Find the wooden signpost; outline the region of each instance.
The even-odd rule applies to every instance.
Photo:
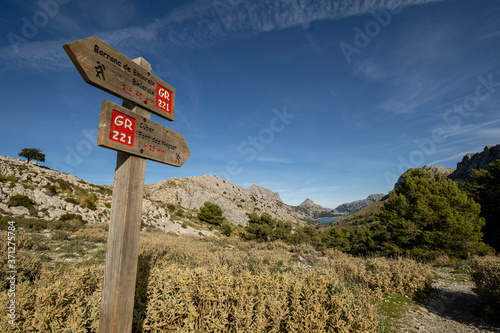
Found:
[[[63,45],[65,50],[86,82],[110,93],[125,99],[123,106],[104,100],[102,106],[97,145],[118,151],[114,182],[101,305],[99,325],[99,333],[131,332],[137,269],[138,251],[146,161],[148,159],[174,166],[181,166],[190,157],[190,151],[182,135],[150,120],[150,114],[147,110],[169,120],[174,120],[175,89],[149,72],[152,66],[142,58],[131,60],[109,46],[96,37],[93,37]]]

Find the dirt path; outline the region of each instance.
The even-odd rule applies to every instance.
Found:
[[[401,328],[396,332],[437,332],[441,333],[470,332],[500,332],[500,329],[492,327],[477,316],[480,299],[472,290],[474,285],[469,279],[467,274],[463,273],[461,274],[453,273],[451,268],[436,268],[436,273],[438,277],[433,281],[433,287],[436,288],[436,293],[422,302],[410,308],[408,312],[399,323]]]

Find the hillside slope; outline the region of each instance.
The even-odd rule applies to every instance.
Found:
[[[220,205],[228,222],[243,226],[248,224],[247,212],[267,213],[279,220],[288,221],[297,226],[304,225],[307,216],[282,202],[278,194],[257,185],[246,189],[217,177],[206,175],[197,177],[174,178],[154,184],[145,185],[142,220],[143,224],[152,225],[169,232],[208,235],[212,234],[207,226],[197,220],[197,212],[206,200]],[[69,174],[56,171],[40,165],[35,162],[28,162],[13,158],[0,156],[0,214],[8,216],[23,216],[48,220],[57,220],[66,214],[78,214],[89,223],[104,223],[109,221],[112,193],[112,186],[101,186],[92,184]]]

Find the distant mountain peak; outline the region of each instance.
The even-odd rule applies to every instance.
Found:
[[[313,202],[311,199],[307,198],[299,205],[299,207],[306,208],[315,207],[319,207],[324,208],[319,205]]]
[[[382,200],[386,195],[381,193],[382,194],[371,194],[365,199],[355,201],[347,203],[345,203],[337,207],[333,210],[333,212],[338,213],[343,213],[352,214],[370,205],[375,202]]]
[[[297,205],[297,209],[305,214],[310,218],[314,220],[320,217],[329,217],[333,215],[325,208],[318,204],[314,203],[311,199],[308,198],[302,202],[298,207]]]

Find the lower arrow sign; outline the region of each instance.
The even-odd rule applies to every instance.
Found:
[[[142,117],[133,111],[137,108],[137,106],[132,110],[127,109],[108,100],[104,100],[102,104],[97,145],[102,147],[125,152],[151,160],[170,165],[180,167],[189,158],[191,154],[183,135],[150,120]]]

